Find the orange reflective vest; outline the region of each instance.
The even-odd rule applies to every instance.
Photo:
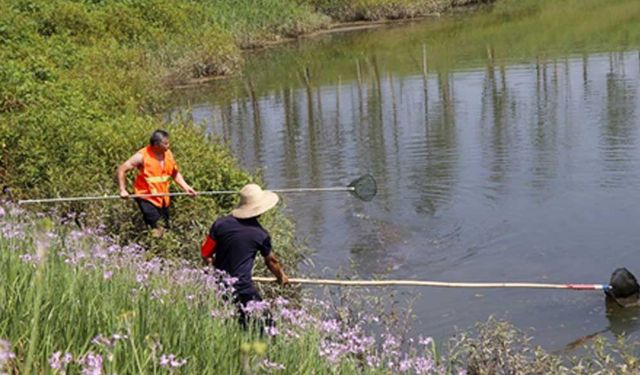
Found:
[[[139,172],[134,183],[134,191],[136,195],[169,193],[170,179],[177,173],[178,169],[177,165],[170,150],[165,151],[164,156],[164,168],[162,168],[161,161],[156,158],[150,145],[138,151],[143,157],[143,165],[139,168]],[[170,202],[170,196],[161,196],[159,197],[149,197],[143,198],[158,207],[168,207]]]

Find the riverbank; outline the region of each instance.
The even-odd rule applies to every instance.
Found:
[[[476,330],[458,335],[447,345],[437,344],[429,337],[415,337],[403,330],[394,311],[379,310],[376,301],[353,297],[359,290],[342,290],[346,305],[334,305],[315,299],[291,300],[279,297],[251,306],[249,313],[257,319],[268,309],[276,323],[261,336],[257,330],[243,331],[236,322],[235,307],[228,302],[228,291],[220,287],[214,270],[195,268],[186,263],[147,258],[142,248],[135,245],[121,246],[116,239],[95,228],[78,229],[73,223],[60,223],[31,214],[6,201],[0,201],[0,321],[0,373],[73,374],[221,374],[355,374],[530,374],[636,374],[640,369],[636,355],[637,343],[621,341],[613,344],[600,339],[584,338],[588,348],[584,354],[574,357],[552,354],[530,345],[527,337],[507,323],[493,320],[478,325]],[[378,326],[377,333],[372,333],[371,326]]]

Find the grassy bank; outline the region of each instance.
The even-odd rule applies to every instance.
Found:
[[[402,359],[406,368],[427,374],[443,373],[427,340],[416,346],[410,354],[399,352],[399,337],[384,335],[386,352],[379,347],[380,339],[366,333],[362,328],[371,317],[361,317],[356,320],[340,320],[330,313],[331,309],[317,301],[303,300],[298,304],[279,298],[268,302],[277,324],[262,337],[256,332],[243,332],[235,321],[235,308],[224,299],[229,293],[217,283],[218,277],[212,269],[206,273],[183,262],[171,262],[158,259],[147,260],[139,246],[121,246],[112,238],[90,229],[79,230],[73,225],[53,225],[50,219],[37,218],[11,205],[2,204],[0,208],[0,281],[4,287],[0,291],[0,333],[4,346],[0,358],[0,372],[16,373],[109,373],[132,374],[154,373],[225,374],[249,374],[274,372],[303,374],[324,373],[388,373],[387,361],[395,363],[390,369],[397,369]],[[252,314],[259,316],[265,305],[256,305]]]
[[[135,245],[121,246],[112,238],[95,229],[78,230],[74,224],[55,223],[50,219],[30,214],[7,202],[0,202],[0,318],[0,372],[12,374],[246,374],[510,374],[634,374],[640,370],[640,362],[635,355],[637,344],[621,342],[612,344],[597,339],[582,357],[560,357],[530,345],[527,338],[507,324],[491,320],[479,326],[477,331],[458,336],[449,343],[436,346],[432,339],[399,334],[390,328],[393,314],[386,315],[377,310],[350,311],[317,300],[305,299],[295,302],[279,297],[250,307],[251,315],[260,317],[264,308],[270,308],[276,323],[275,328],[266,329],[262,337],[256,330],[242,331],[235,320],[235,307],[226,302],[229,291],[219,285],[214,271],[195,268],[184,262],[148,259],[141,248]],[[358,302],[346,290],[349,306]],[[369,328],[373,325],[380,327],[374,333]]]
[[[386,19],[401,19],[421,17],[431,15],[436,15],[455,7],[474,5],[493,2],[493,0],[423,0],[419,1],[413,0],[307,0],[316,10],[331,17],[332,20],[344,22],[361,21],[370,21]]]

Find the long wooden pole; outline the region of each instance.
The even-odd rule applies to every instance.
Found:
[[[59,198],[33,199],[23,200],[18,201],[18,204],[53,203],[79,201],[104,200],[113,199],[123,199],[118,195],[104,195],[102,196],[63,197]],[[332,192],[355,191],[355,187],[330,187],[326,188],[293,188],[271,189],[270,191],[282,193],[322,192],[327,191]],[[190,194],[184,192],[174,192],[176,193],[153,194],[135,195],[131,194],[128,198],[140,198],[173,196],[185,196]],[[196,193],[199,195],[211,195],[234,194],[240,193],[238,191],[225,190],[221,191],[200,191]]]
[[[350,280],[318,279],[290,278],[288,283],[301,284],[332,285],[349,286],[422,286],[448,288],[523,288],[546,289],[596,290],[607,290],[611,288],[608,284],[559,284],[537,283],[496,282],[451,282],[429,281],[407,280]],[[273,277],[252,277],[253,280],[259,282],[274,282],[277,280]]]

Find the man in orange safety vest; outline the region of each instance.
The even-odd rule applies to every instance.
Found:
[[[169,133],[163,130],[157,130],[151,135],[149,145],[141,149],[129,159],[119,166],[117,174],[121,198],[126,199],[130,196],[126,187],[125,176],[128,171],[134,168],[138,169],[138,174],[134,182],[134,195],[168,194],[171,178],[190,196],[196,196],[197,192],[190,186],[186,182],[181,174],[169,148]],[[169,228],[169,213],[170,197],[166,195],[147,197],[136,197],[135,199],[143,215],[144,222],[152,229],[152,234],[157,237],[162,236],[164,229],[158,226],[158,222],[162,217],[165,227]]]

